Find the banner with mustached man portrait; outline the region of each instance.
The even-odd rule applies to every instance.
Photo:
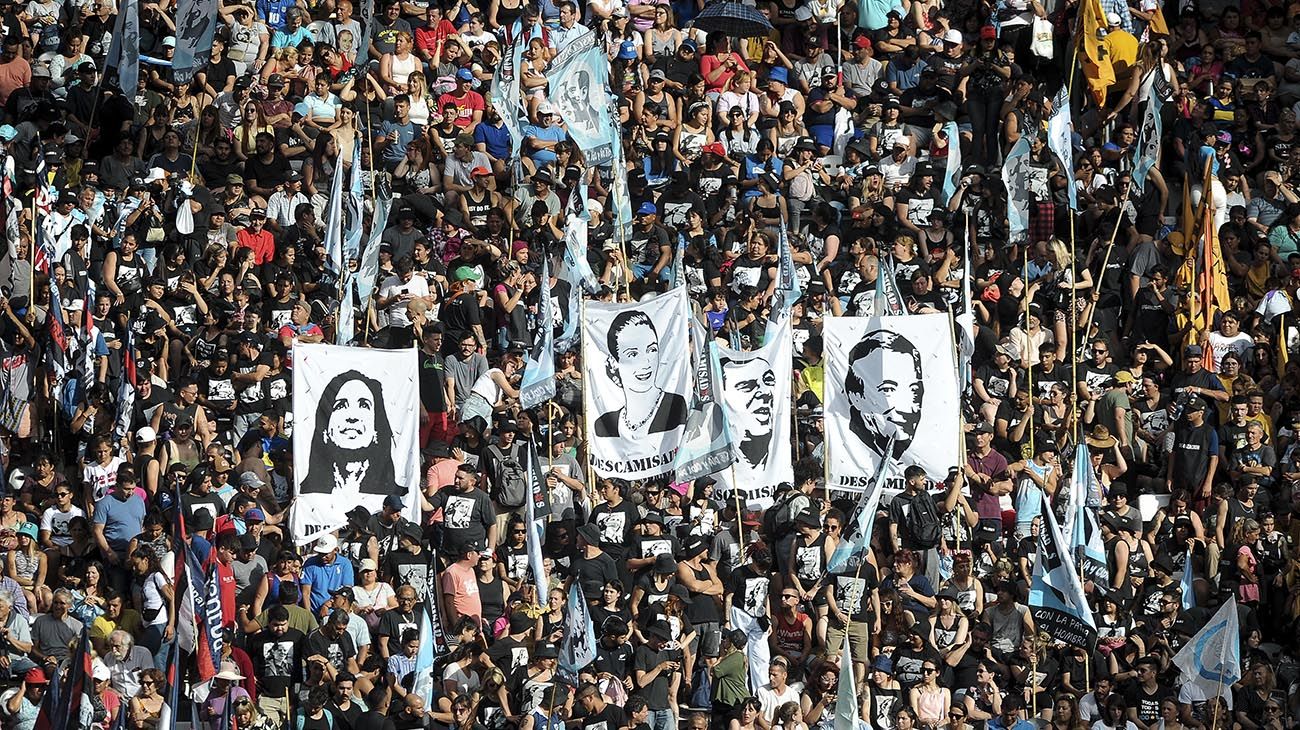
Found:
[[[685,289],[680,287],[647,301],[627,304],[589,303],[585,308],[583,331],[584,388],[589,410],[588,429],[592,467],[599,476],[635,479],[655,476],[672,471],[685,429],[691,386],[687,298]]]
[[[942,480],[959,462],[959,396],[951,320],[946,313],[865,318],[847,317],[827,318],[824,325],[825,359],[825,424],[830,474],[829,489],[860,493],[871,482],[882,458],[889,458],[884,487],[901,489],[903,469],[914,464],[923,467],[931,480]]]
[[[759,509],[771,506],[778,485],[793,481],[790,441],[791,409],[792,332],[790,326],[769,327],[770,336],[762,348],[751,351],[734,350],[724,346],[719,347],[724,405],[736,459],[732,469],[723,473],[719,479],[720,490],[729,498],[737,489],[747,508]]]
[[[378,515],[387,496],[398,495],[404,500],[404,516],[417,523],[420,517],[419,393],[417,351],[366,349],[320,344],[299,344],[293,349],[293,437],[295,496],[289,523],[295,544],[304,544],[347,523],[347,512],[359,506]]]

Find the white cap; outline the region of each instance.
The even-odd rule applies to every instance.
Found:
[[[1116,12],[1112,11],[1106,14],[1106,18],[1108,25],[1120,25],[1121,21],[1120,16]]]
[[[155,441],[157,437],[156,431],[150,426],[142,426],[137,432],[136,437],[137,443],[151,443]]]
[[[943,34],[942,39],[945,43],[959,44],[963,42],[963,35],[959,30],[953,29],[949,29]]]
[[[315,544],[313,551],[319,554],[327,554],[336,550],[338,546],[336,538],[331,534],[327,534],[320,537]]]
[[[92,676],[95,681],[111,679],[111,670],[99,659],[94,659],[92,663]]]
[[[159,167],[155,167],[150,169],[145,181],[146,184],[154,182],[160,181],[166,178],[167,174],[165,170]]]
[[[550,115],[557,114],[556,107],[550,102],[542,102],[537,109],[537,113],[540,115]]]
[[[176,44],[176,38],[173,36],[168,36],[163,39],[162,44],[165,47],[170,47],[175,48]]]

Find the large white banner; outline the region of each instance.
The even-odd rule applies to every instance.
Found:
[[[295,501],[291,513],[290,527],[296,544],[304,544],[347,523],[346,513],[358,506],[379,514],[385,497],[398,493],[405,500],[405,517],[419,523],[418,368],[416,350],[379,350],[319,344],[304,344],[293,347],[293,372]]]
[[[636,479],[659,475],[672,470],[684,431],[691,388],[686,289],[680,287],[648,301],[628,304],[588,303],[583,324],[586,399],[590,409],[588,424],[593,469],[602,476]]]
[[[959,462],[959,398],[951,321],[946,313],[868,318],[842,317],[826,318],[824,325],[826,367],[825,382],[825,426],[829,453],[830,489],[859,492],[871,482],[882,457],[894,462],[887,470],[886,487],[901,488],[902,471],[911,464],[921,465],[932,480],[942,480]]]
[[[790,440],[791,416],[792,336],[791,327],[784,325],[768,327],[769,339],[759,350],[740,351],[719,345],[723,400],[736,457],[733,469],[724,480],[728,498],[732,490],[738,490],[749,508],[763,508],[771,505],[778,485],[793,481]]]

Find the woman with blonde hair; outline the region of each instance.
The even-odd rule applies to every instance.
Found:
[[[1248,606],[1254,606],[1259,603],[1260,593],[1259,578],[1257,573],[1258,561],[1252,549],[1260,537],[1260,524],[1252,518],[1246,518],[1237,522],[1232,529],[1231,544],[1236,546],[1234,561],[1238,576],[1237,597],[1239,602]]]
[[[9,551],[6,560],[8,577],[18,583],[26,595],[28,605],[33,607],[35,611],[46,611],[50,604],[53,594],[46,582],[48,566],[46,553],[39,549],[37,542],[38,529],[36,523],[28,521],[20,524],[17,531],[17,546]]]
[[[412,35],[406,31],[399,31],[396,35],[393,52],[382,54],[380,61],[379,77],[387,93],[391,95],[408,93],[410,89],[410,75],[422,68],[421,61],[413,52],[414,45]]]
[[[411,123],[421,128],[428,128],[430,120],[438,115],[440,111],[437,107],[437,99],[432,96],[429,91],[429,84],[424,73],[420,69],[410,73],[407,79],[409,106],[409,116]]]
[[[236,157],[245,161],[256,154],[256,136],[263,132],[274,135],[276,130],[267,121],[261,110],[261,106],[251,99],[243,104],[243,111],[240,123],[233,131],[233,137]]]
[[[747,70],[743,70],[736,73],[727,84],[725,90],[719,95],[716,105],[716,111],[719,115],[728,114],[739,108],[742,114],[746,126],[753,127],[757,125],[759,110],[759,99],[752,89],[754,78],[753,73]]]

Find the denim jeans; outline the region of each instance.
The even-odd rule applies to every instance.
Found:
[[[661,710],[650,710],[647,722],[651,730],[676,730],[676,723],[672,709],[663,709]]]

